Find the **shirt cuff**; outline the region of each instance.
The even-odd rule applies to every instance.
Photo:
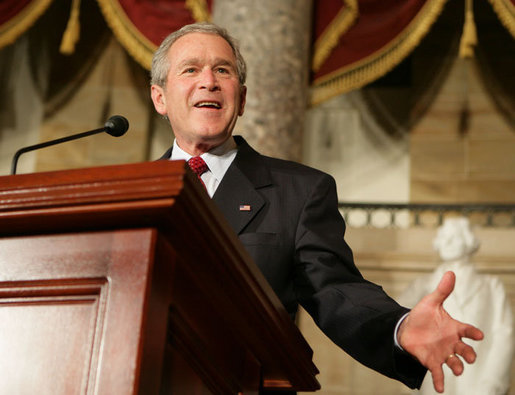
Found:
[[[400,350],[405,351],[401,346],[398,341],[398,330],[401,324],[404,320],[409,314],[409,312],[408,312],[401,317],[397,323],[394,332],[394,340],[395,346],[399,348]]]

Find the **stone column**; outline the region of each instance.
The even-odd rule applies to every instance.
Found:
[[[301,145],[305,111],[307,106],[312,0],[216,0],[213,15],[213,22],[227,28],[231,35],[239,40],[241,51],[247,63],[248,69],[246,84],[248,88],[245,112],[236,125],[235,134],[242,134],[251,145],[263,154],[300,161],[302,149]]]

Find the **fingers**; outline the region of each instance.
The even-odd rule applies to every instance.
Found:
[[[437,392],[442,393],[444,389],[444,376],[443,371],[441,366],[439,366],[432,369],[431,368],[431,373],[434,387]]]
[[[466,324],[465,328],[461,336],[464,337],[469,338],[473,340],[482,340],[484,336],[483,332],[479,329],[471,325]]]
[[[451,271],[447,271],[442,277],[436,289],[430,295],[431,300],[436,304],[443,304],[446,298],[450,295],[454,288],[455,282],[455,274]]]
[[[458,376],[462,374],[464,369],[464,367],[463,363],[459,357],[455,354],[451,354],[447,357],[446,362],[447,366],[451,369],[454,375]]]
[[[459,356],[462,356],[467,362],[472,363],[475,359],[476,354],[472,348],[466,344],[462,342],[456,346],[456,352],[451,354],[446,358],[444,362],[451,370],[454,375],[458,376],[462,374],[464,370],[464,364]],[[444,375],[442,365],[439,365],[430,369],[432,375],[433,383],[435,390],[441,394],[444,390]]]
[[[463,342],[459,342],[455,347],[455,354],[456,354],[462,357],[466,362],[470,364],[474,362],[476,358],[476,353],[472,346],[466,344]]]
[[[441,393],[444,389],[444,374],[442,368],[443,364],[447,365],[455,376],[459,376],[463,373],[465,368],[463,360],[470,364],[474,362],[476,358],[476,354],[472,346],[467,344],[462,341],[458,341],[453,347],[454,352],[448,355],[444,360],[440,359],[441,362],[433,361],[434,365],[428,367],[432,374],[433,384],[436,391]]]
[[[453,290],[455,285],[456,278],[454,272],[450,271],[449,271],[445,273],[444,274],[438,285],[436,290],[438,293],[443,299],[442,298],[442,303],[450,294]]]

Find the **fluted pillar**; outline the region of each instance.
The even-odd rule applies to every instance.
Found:
[[[234,134],[241,134],[260,152],[267,155],[294,160],[301,160],[301,145],[308,90],[309,60],[312,0],[216,0],[213,15],[213,22],[225,27],[240,43],[241,51],[247,63],[248,68],[247,85],[247,102],[244,115],[239,120]]]

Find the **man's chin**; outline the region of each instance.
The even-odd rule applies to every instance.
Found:
[[[200,149],[204,152],[206,152],[221,145],[226,142],[229,137],[231,137],[231,133],[225,132],[222,133],[218,132],[213,132],[209,133],[204,133],[198,134],[195,142],[195,146]]]
[[[225,130],[219,131],[221,130],[204,130],[204,131],[198,134],[199,139],[198,140],[204,143],[213,144],[219,145],[226,141],[231,135],[232,133]]]

